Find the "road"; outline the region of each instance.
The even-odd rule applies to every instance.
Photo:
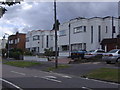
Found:
[[[9,82],[10,83],[11,83],[24,90],[24,89],[29,88],[79,88],[88,89],[92,89],[94,90],[96,88],[114,88],[118,89],[118,84],[114,83],[107,82],[95,80],[91,79],[83,78],[76,76],[63,74],[50,72],[46,72],[34,69],[24,68],[15,67],[6,65],[3,65],[2,68],[2,80],[5,80]]]

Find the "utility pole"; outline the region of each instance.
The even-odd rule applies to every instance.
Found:
[[[55,68],[58,68],[58,52],[57,39],[57,23],[56,10],[56,0],[54,0],[54,15],[55,27]]]
[[[114,27],[114,23],[113,16],[112,17],[112,38],[114,38],[114,29],[113,31]]]

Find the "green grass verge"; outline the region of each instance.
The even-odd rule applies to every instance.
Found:
[[[49,67],[44,70],[45,71],[53,71],[57,69],[61,69],[71,67],[68,65],[58,65],[58,68],[53,67]]]
[[[120,76],[119,78],[120,73],[120,69],[104,68],[100,68],[100,69],[95,70],[85,75],[84,76],[88,78],[98,79],[103,80],[111,81],[116,82],[120,82]]]
[[[36,62],[32,62],[28,61],[30,62],[24,61],[10,61],[5,63],[3,64],[5,64],[18,67],[27,67],[37,65],[41,64],[42,63]]]

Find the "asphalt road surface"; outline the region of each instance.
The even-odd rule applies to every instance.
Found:
[[[91,79],[83,78],[76,76],[63,74],[50,72],[46,72],[34,69],[24,68],[15,67],[6,65],[3,65],[2,68],[2,79],[4,83],[3,82],[3,87],[5,82],[12,85],[13,86],[15,86],[17,88],[22,89],[24,90],[30,88],[28,89],[35,88],[74,88],[89,89],[93,89],[93,90],[97,88],[105,88],[103,89],[111,88],[115,90],[115,87],[118,90],[119,86],[119,85],[115,83],[107,82],[96,80]]]

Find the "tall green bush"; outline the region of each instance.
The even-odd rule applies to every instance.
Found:
[[[18,49],[14,48],[16,49],[11,49],[9,52],[9,57],[12,58],[19,60],[20,60],[22,55],[23,55],[23,50],[22,49]]]

